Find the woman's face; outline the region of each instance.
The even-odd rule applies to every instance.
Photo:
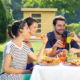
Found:
[[[38,23],[37,22],[33,22],[33,24],[29,26],[29,30],[30,30],[29,34],[32,36],[35,35],[38,27]]]
[[[27,24],[26,23],[23,29],[23,35],[24,39],[28,40],[29,38],[29,33],[30,31]]]

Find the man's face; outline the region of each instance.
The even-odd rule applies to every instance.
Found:
[[[65,21],[59,20],[57,20],[56,25],[54,27],[55,32],[59,35],[62,35],[65,30]]]

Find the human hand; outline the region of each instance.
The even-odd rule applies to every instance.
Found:
[[[62,48],[63,42],[61,40],[57,40],[55,44],[53,45],[56,47]]]
[[[78,53],[78,49],[74,48],[72,48],[68,51],[71,53]]]
[[[42,37],[46,34],[40,33],[35,36],[37,37]]]
[[[75,35],[72,37],[68,37],[71,39],[75,41],[79,42],[79,38],[77,36],[74,32],[69,33]]]
[[[40,38],[43,40],[43,44],[46,44],[48,40],[47,36],[45,34],[44,36]]]

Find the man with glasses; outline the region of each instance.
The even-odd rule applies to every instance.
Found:
[[[47,33],[48,41],[46,45],[46,49],[50,48],[55,49],[55,51],[58,49],[62,49],[61,46],[60,48],[58,44],[58,47],[56,46],[55,45],[56,42],[60,40],[64,37],[65,38],[67,38],[67,33],[69,33],[69,31],[67,30],[65,30],[65,23],[66,21],[64,17],[62,16],[56,16],[53,20],[53,25],[54,31]],[[71,43],[71,47],[73,47],[79,49],[79,44],[78,46],[77,42],[73,41],[71,41],[70,45]],[[69,49],[69,44],[67,42],[66,45],[64,49],[70,50]],[[50,56],[50,57],[55,55],[54,54],[52,51],[50,54],[47,55]],[[53,46],[54,46],[54,47],[53,48]],[[78,54],[78,56],[79,56],[79,55]]]

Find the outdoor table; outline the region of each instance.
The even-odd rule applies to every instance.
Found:
[[[30,79],[31,80],[80,80],[80,66],[67,66],[60,64],[61,65],[51,66],[45,66],[35,65],[31,76]]]

